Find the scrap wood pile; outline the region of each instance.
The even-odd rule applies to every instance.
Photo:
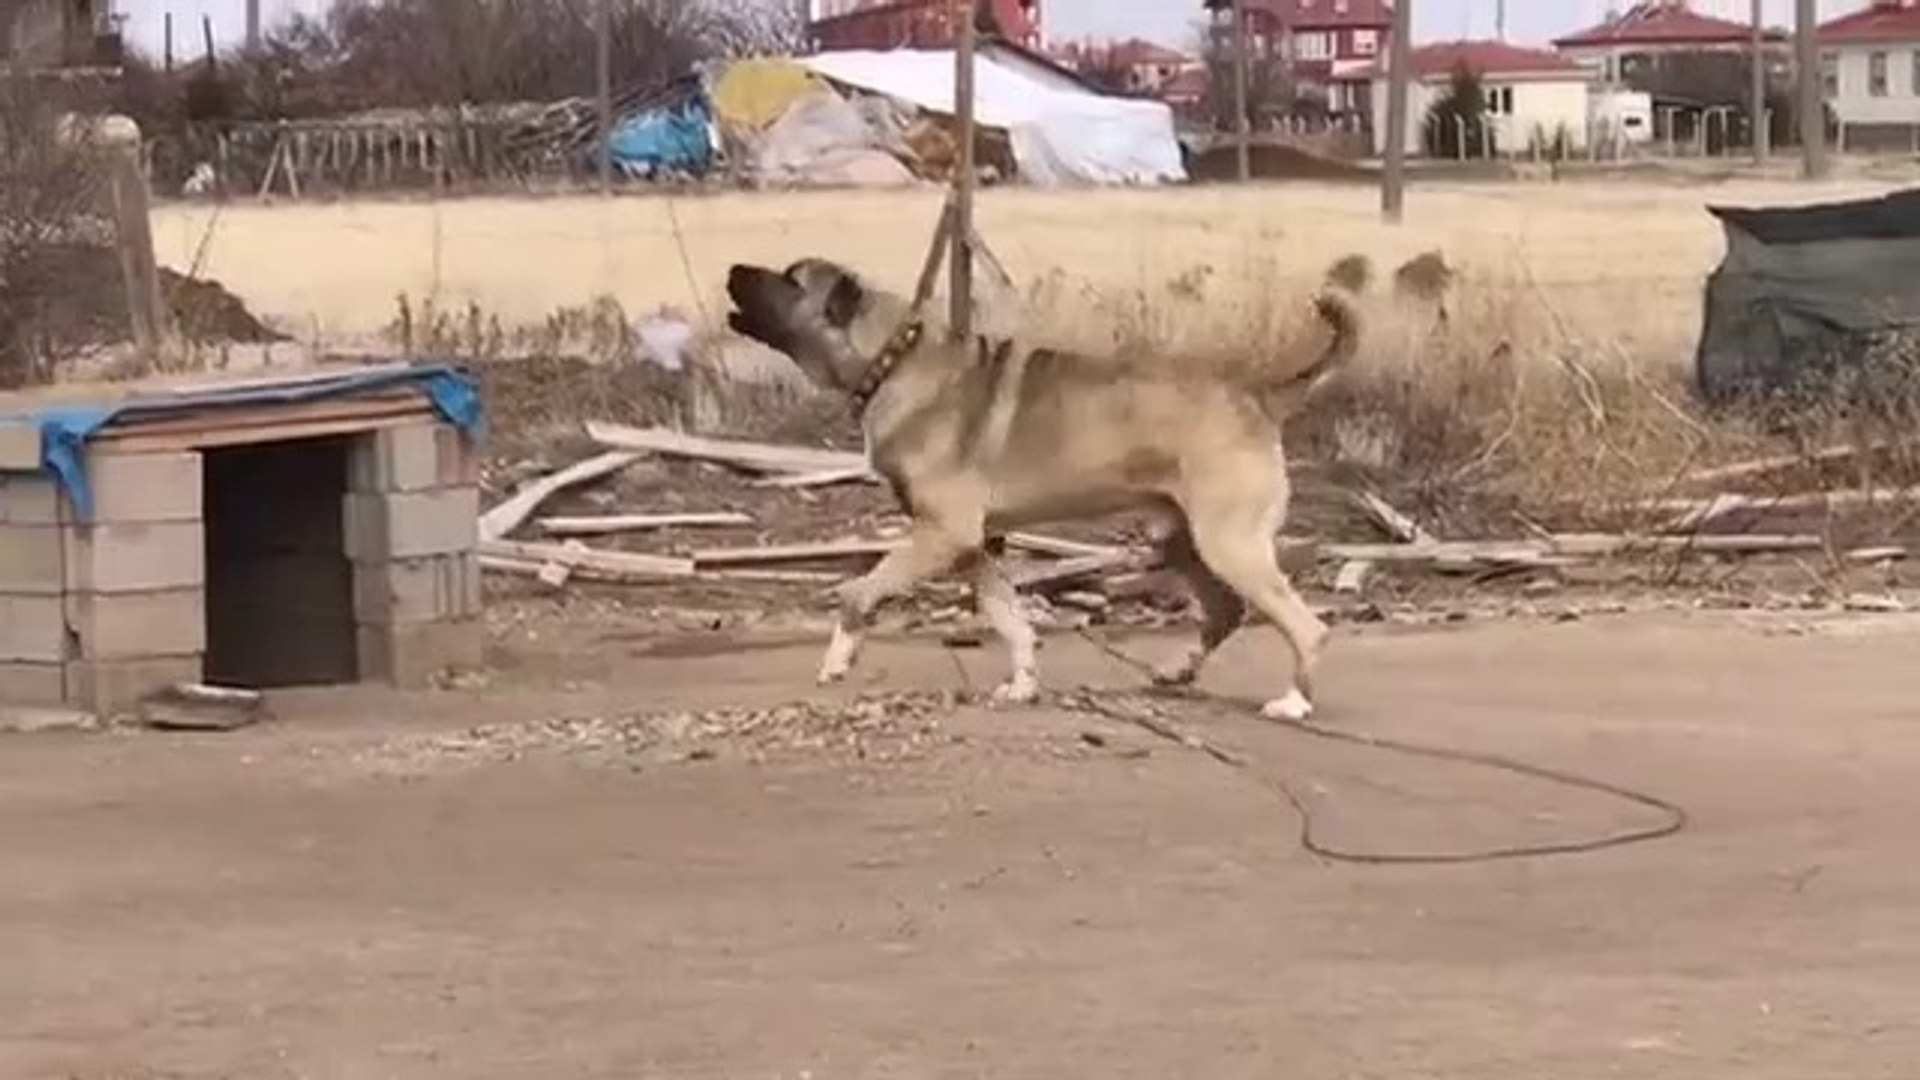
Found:
[[[892,502],[860,452],[703,437],[675,430],[589,422],[584,428],[597,453],[526,482],[481,517],[481,562],[491,572],[533,578],[555,589],[573,581],[645,585],[733,583],[804,586],[818,592],[865,569],[901,542],[905,519],[884,509]],[[1773,497],[1721,494],[1658,500],[1640,508],[1657,523],[1632,533],[1558,532],[1535,526],[1528,538],[1504,540],[1440,539],[1371,491],[1347,491],[1343,497],[1383,538],[1375,542],[1326,542],[1283,535],[1278,541],[1288,568],[1324,567],[1336,593],[1361,594],[1376,568],[1463,575],[1477,582],[1510,576],[1545,575],[1618,558],[1832,554],[1858,565],[1890,563],[1905,557],[1905,548],[1887,543],[1835,550],[1831,532],[1765,530],[1773,515],[1906,498],[1920,491],[1825,491]],[[1005,537],[1017,587],[1085,616],[1131,601],[1156,606],[1170,594],[1152,545],[1140,530],[1081,530],[1072,533],[1014,532]],[[685,484],[661,495],[662,506],[617,506],[602,498],[591,512],[548,513],[542,508],[568,494],[645,464],[721,471],[735,498],[689,499]],[[757,511],[783,498],[819,501],[832,492],[843,496],[806,520],[805,540],[783,536]],[[1697,472],[1686,483],[1704,490],[1735,486],[1790,469],[1805,459],[1774,459]],[[653,550],[635,551],[612,546],[638,536],[652,541]],[[729,544],[709,538],[730,534],[751,539]]]

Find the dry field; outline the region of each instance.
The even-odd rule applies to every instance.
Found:
[[[1339,256],[1363,252],[1385,268],[1435,248],[1486,293],[1544,297],[1551,315],[1584,335],[1640,353],[1683,358],[1698,328],[1700,284],[1720,252],[1719,228],[1702,209],[1707,203],[1775,204],[1873,192],[1888,186],[1864,180],[1808,186],[1755,179],[1707,186],[1636,182],[1423,186],[1412,192],[1407,223],[1397,229],[1380,224],[1372,188],[1310,185],[1055,193],[1010,189],[988,192],[981,202],[982,231],[1021,283],[1056,273],[1108,290],[1157,292],[1200,267],[1211,267],[1211,295],[1303,293]],[[937,192],[879,194],[822,193],[601,200],[590,196],[226,207],[170,206],[157,213],[156,238],[163,262],[184,268],[194,262],[302,340],[343,340],[375,334],[392,322],[399,294],[461,309],[472,303],[508,324],[539,322],[554,311],[610,294],[630,313],[672,303],[692,312],[715,309],[728,263],[740,260],[776,262],[811,253],[842,259],[906,287],[917,270],[938,208]]]

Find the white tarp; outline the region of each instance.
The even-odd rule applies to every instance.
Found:
[[[1076,183],[1147,184],[1185,180],[1171,109],[1162,102],[1106,97],[1044,82],[984,55],[976,57],[976,119],[983,125],[1007,130],[1017,165],[1024,179],[1043,187]],[[931,112],[953,114],[954,54],[949,50],[832,51],[797,60],[833,81],[909,102]]]

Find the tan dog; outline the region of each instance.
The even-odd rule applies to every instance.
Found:
[[[736,264],[728,277],[732,328],[789,356],[817,384],[849,394],[862,416],[872,465],[892,486],[913,521],[907,542],[840,590],[841,614],[819,674],[824,684],[849,673],[877,607],[950,568],[970,567],[978,604],[1010,650],[1012,673],[995,697],[1025,702],[1038,694],[1035,639],[991,539],[1018,527],[1133,509],[1162,511],[1173,524],[1161,554],[1190,583],[1203,613],[1200,644],[1157,674],[1167,684],[1191,683],[1205,660],[1239,627],[1249,603],[1282,630],[1294,655],[1294,684],[1265,707],[1270,716],[1301,720],[1312,712],[1313,678],[1327,631],[1280,572],[1274,548],[1291,490],[1279,441],[1280,424],[1308,391],[1355,352],[1360,324],[1350,300],[1331,288],[1315,299],[1315,309],[1329,332],[1323,345],[1302,358],[1263,357],[1236,368],[1099,357],[1028,348],[1003,340],[950,341],[947,328],[901,296],[874,288],[843,266],[808,258],[781,271]]]

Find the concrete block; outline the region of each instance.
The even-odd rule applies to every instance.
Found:
[[[60,523],[63,500],[56,477],[45,473],[0,473],[0,525],[50,525]]]
[[[65,527],[65,580],[67,589],[86,592],[138,592],[204,586],[206,576],[205,541],[201,523],[195,521],[142,524],[108,523]]]
[[[477,546],[479,502],[477,487],[458,487],[411,493],[380,494],[350,493],[344,498],[344,546],[349,558],[357,562],[376,562],[469,552]]]
[[[104,719],[132,712],[142,698],[182,682],[200,682],[202,678],[202,659],[199,655],[131,658],[111,660],[77,660],[66,665],[66,701],[69,706],[90,710]]]
[[[33,472],[42,466],[42,440],[40,424],[30,421],[0,421],[0,471]]]
[[[66,594],[65,624],[74,646],[73,659],[118,660],[145,656],[198,654],[205,652],[207,631],[205,591],[197,586],[159,591],[118,593],[76,592]]]
[[[35,596],[0,595],[0,661],[59,663],[68,658],[66,630],[61,597],[56,594]]]
[[[28,662],[0,662],[0,703],[19,706],[61,706],[66,699],[65,665],[60,663]]]
[[[485,626],[478,618],[413,624],[363,625],[356,631],[360,674],[362,681],[383,681],[402,688],[423,688],[431,685],[437,675],[452,670],[480,668],[484,660]]]
[[[355,564],[355,618],[360,624],[392,624],[470,618],[481,614],[482,602],[481,572],[477,556],[472,553]]]
[[[200,522],[203,512],[203,471],[201,455],[194,452],[154,453],[105,453],[89,452],[86,465],[94,506],[93,523]],[[67,521],[78,521],[69,509]]]
[[[0,524],[0,593],[11,594],[57,595],[64,590],[66,558],[66,542],[63,529],[56,525],[22,525]]]
[[[453,426],[432,421],[385,429],[356,440],[350,461],[349,490],[356,493],[400,493],[426,491],[438,488],[473,486],[478,483],[478,449]]]

